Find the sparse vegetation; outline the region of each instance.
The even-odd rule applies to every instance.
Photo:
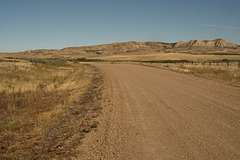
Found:
[[[39,154],[35,153],[30,153],[34,146],[46,146],[49,142],[50,148],[54,141],[46,142],[43,140],[39,141],[46,134],[48,134],[50,128],[58,123],[60,123],[61,117],[67,116],[67,114],[74,115],[79,115],[80,113],[86,116],[87,109],[81,110],[75,108],[81,104],[85,102],[79,102],[78,98],[84,94],[89,87],[92,80],[89,75],[94,73],[87,71],[89,70],[86,66],[80,65],[67,65],[66,60],[62,59],[32,59],[28,61],[24,60],[20,60],[17,62],[10,62],[8,61],[0,62],[0,136],[0,159],[18,159],[19,157],[24,159],[30,155],[33,156]],[[86,120],[83,124],[89,124]],[[91,129],[97,127],[90,126]],[[88,109],[93,110],[93,107]]]
[[[100,107],[97,107],[92,110],[96,111],[101,110],[104,108]]]
[[[98,122],[97,124],[96,122],[92,124],[90,128],[93,128],[91,129],[96,128],[98,127]]]
[[[4,53],[0,54],[0,153],[0,159],[32,159],[32,157],[39,159],[46,159],[56,157],[57,155],[72,154],[71,148],[78,145],[85,134],[98,127],[98,123],[93,120],[101,113],[102,107],[95,105],[92,99],[99,100],[99,85],[98,80],[94,81],[96,70],[92,71],[90,66],[78,64],[80,62],[131,63],[157,67],[190,74],[218,79],[232,84],[236,84],[240,85],[240,52],[239,48],[188,48],[174,48],[175,44],[152,42],[126,42],[112,44],[84,47],[77,47],[67,48],[60,50],[39,50],[14,53]],[[110,99],[105,102],[111,103]]]
[[[240,61],[230,61],[226,59],[220,60],[202,62],[184,61],[167,61],[155,62],[157,61],[151,62],[153,61],[145,62],[147,61],[138,63],[139,64],[150,66],[159,67],[175,71],[186,73],[188,73],[200,76],[207,77],[220,80],[228,83],[240,85]]]
[[[69,61],[76,62],[99,62],[104,60],[97,59],[93,59],[81,58],[77,58]]]
[[[33,58],[35,59],[25,59],[33,63],[33,64],[37,64],[36,65],[40,63],[43,64],[45,64],[53,66],[66,66],[66,59],[60,58],[51,58],[43,59],[39,59]]]

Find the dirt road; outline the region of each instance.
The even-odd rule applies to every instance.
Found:
[[[180,159],[240,159],[240,88],[231,86],[226,84],[190,75],[183,74],[156,68],[126,64],[94,64],[105,76],[104,100],[103,115],[99,116],[100,125],[96,131],[89,134],[84,140],[83,144],[79,149],[80,154],[78,159],[107,159],[111,160],[115,159],[144,160],[167,159],[165,160]]]

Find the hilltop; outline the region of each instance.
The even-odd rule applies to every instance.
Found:
[[[126,42],[122,42],[106,44],[90,46],[78,47],[70,47],[62,49],[61,51],[73,53],[92,54],[105,55],[126,54],[133,54],[138,53],[140,54],[158,52],[163,52],[167,51],[171,49],[193,49],[202,48],[213,49],[234,48],[240,48],[235,44],[222,39],[217,39],[215,40],[206,40],[202,41],[198,40],[193,40],[186,42],[182,42],[182,41],[175,43],[169,43],[150,41],[152,42],[138,42],[134,41]]]
[[[186,42],[181,41],[174,43],[168,43],[152,41],[146,42],[138,42],[134,41],[113,43],[97,45],[89,46],[73,47],[69,47],[61,49],[48,49],[30,50],[22,52],[5,54],[0,54],[0,56],[5,57],[9,56],[18,57],[36,57],[40,58],[63,57],[72,58],[81,57],[90,58],[94,57],[98,58],[99,57],[113,56],[118,55],[122,56],[141,55],[172,53],[196,54],[201,55],[213,55],[217,54],[224,55],[240,55],[240,47],[235,44],[222,39],[217,39],[215,40],[202,40],[204,41],[197,40],[193,40]]]
[[[62,49],[61,51],[68,52],[76,52],[84,54],[90,54],[107,55],[124,54],[141,53],[154,52],[158,52],[167,49],[171,49],[173,44],[169,43],[157,42],[141,42],[131,41],[129,42],[122,42],[106,44],[90,46],[78,47],[71,47]]]
[[[218,48],[235,48],[239,47],[235,44],[222,39],[218,39],[214,40],[206,40],[202,41],[198,40],[193,40],[186,42],[180,41],[174,45],[174,48],[184,48],[182,47],[188,48],[197,47]]]

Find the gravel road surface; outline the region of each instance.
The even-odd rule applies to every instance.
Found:
[[[216,159],[220,160],[233,159],[240,159],[240,88],[205,78],[197,77],[193,75],[179,73],[157,68],[127,64],[102,64],[98,63],[94,64],[103,74],[105,79],[103,93],[103,114],[98,117],[100,124],[96,131],[89,134],[84,140],[83,144],[79,149],[79,159],[106,159],[111,160],[116,159],[123,160],[127,159],[132,160],[144,160],[201,159]]]

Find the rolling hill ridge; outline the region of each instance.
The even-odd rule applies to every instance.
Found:
[[[180,41],[176,43],[168,43],[152,41],[146,42],[138,42],[134,41],[113,43],[97,45],[89,46],[73,47],[69,47],[61,49],[45,49],[31,50],[20,52],[12,53],[11,56],[15,55],[17,57],[69,57],[67,58],[82,57],[88,58],[95,57],[99,57],[117,55],[142,55],[164,53],[177,53],[205,55],[213,55],[217,54],[224,55],[240,55],[240,47],[235,44],[222,39],[217,39],[213,40],[202,40],[204,41],[196,40],[191,40],[187,42]]]
[[[179,41],[179,42],[174,45],[174,48],[180,48],[184,47],[188,48],[195,47],[207,47],[224,48],[234,48],[239,47],[235,44],[222,39],[217,39],[215,40],[206,40],[202,41],[198,40],[193,40],[186,42]]]

